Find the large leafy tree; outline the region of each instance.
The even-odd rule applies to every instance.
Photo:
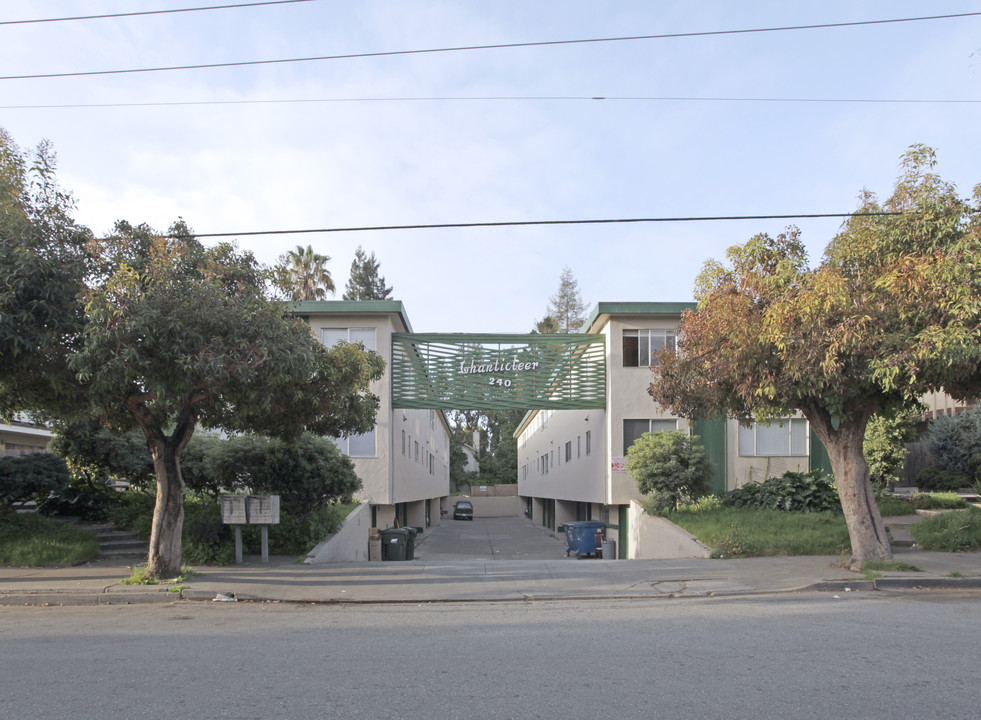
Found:
[[[351,267],[351,273],[342,298],[347,301],[380,300],[390,300],[393,287],[385,285],[385,278],[379,275],[380,264],[373,252],[368,256],[360,245],[358,246]]]
[[[285,305],[266,297],[265,274],[252,256],[224,243],[213,248],[203,247],[180,222],[164,236],[144,226],[117,225],[117,234],[93,244],[100,274],[89,290],[81,343],[69,362],[87,392],[88,413],[118,432],[137,427],[143,434],[153,462],[157,502],[151,531],[148,573],[161,578],[180,572],[184,485],[179,459],[198,425],[234,433],[251,432],[291,439],[305,430],[334,437],[369,430],[379,401],[367,391],[369,383],[382,375],[383,362],[378,355],[345,343],[328,350],[316,341],[305,322],[291,316]]]
[[[383,360],[358,346],[343,343],[328,350],[317,341],[306,324],[267,294],[267,271],[250,256],[225,243],[206,249],[180,221],[165,236],[144,225],[117,224],[114,234],[97,240],[71,220],[71,198],[57,187],[51,150],[44,144],[33,154],[20,152],[5,133],[0,133],[0,320],[0,414],[23,410],[42,411],[63,420],[91,418],[120,433],[139,428],[152,461],[156,487],[156,504],[151,535],[148,572],[156,577],[175,576],[180,570],[184,488],[179,457],[198,426],[234,433],[253,432],[290,440],[305,431],[337,437],[369,430],[379,401],[369,391],[369,383],[382,376]]]
[[[852,544],[853,566],[892,555],[875,499],[862,447],[867,425],[874,413],[888,414],[916,403],[924,392],[941,388],[960,398],[977,394],[981,386],[981,236],[971,205],[933,172],[935,158],[932,150],[916,145],[904,156],[901,175],[891,197],[881,206],[872,193],[863,193],[860,208],[830,243],[819,266],[809,269],[805,251],[795,228],[775,238],[763,234],[728,250],[728,266],[710,260],[696,282],[697,309],[683,315],[680,326],[683,348],[677,355],[662,353],[650,393],[656,401],[683,415],[711,417],[721,412],[745,421],[766,420],[800,411],[829,452]]]
[[[330,257],[316,253],[311,246],[303,247],[299,245],[293,250],[289,251],[280,257],[274,273],[274,280],[279,289],[283,291],[289,299],[296,301],[311,301],[324,300],[328,293],[333,294],[336,290],[334,282],[327,267]]]
[[[575,278],[570,268],[565,266],[560,276],[560,284],[556,294],[550,296],[546,314],[557,324],[557,333],[577,333],[586,319],[586,307],[581,297],[578,282]],[[539,332],[544,332],[545,328],[539,328]]]
[[[8,417],[19,410],[45,408],[59,413],[75,406],[77,388],[67,368],[67,353],[75,345],[82,322],[83,307],[80,301],[86,269],[85,247],[90,237],[88,230],[75,224],[71,217],[73,198],[58,185],[55,173],[55,156],[49,144],[43,143],[31,152],[23,152],[0,127],[0,362],[0,415]]]

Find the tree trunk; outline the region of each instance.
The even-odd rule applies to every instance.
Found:
[[[869,468],[864,456],[864,436],[868,418],[841,423],[836,430],[828,418],[814,418],[808,417],[816,433],[825,445],[828,451],[849,533],[852,549],[851,569],[860,570],[865,561],[879,561],[892,559],[889,540],[878,508],[870,478]]]
[[[152,522],[146,575],[159,579],[172,579],[181,574],[182,554],[183,499],[185,488],[180,469],[180,454],[192,437],[196,424],[195,403],[205,396],[200,393],[192,393],[178,415],[175,429],[169,439],[162,431],[159,423],[147,407],[147,403],[157,398],[155,393],[130,395],[125,404],[142,429],[147,440],[147,446],[152,457],[156,482],[156,500]]]
[[[156,500],[152,522],[147,569],[147,575],[160,579],[171,579],[181,574],[182,553],[181,543],[182,537],[184,484],[180,470],[180,465],[177,449],[172,441],[164,439],[158,441],[151,446],[151,451],[156,479]]]

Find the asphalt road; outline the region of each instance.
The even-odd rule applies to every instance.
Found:
[[[194,604],[85,607],[0,607],[0,717],[24,720],[70,717],[79,719],[272,718],[543,718],[802,719],[831,717],[976,719],[981,700],[977,671],[977,638],[981,632],[978,597],[922,594],[908,596],[818,594],[765,598],[343,606],[280,604]]]

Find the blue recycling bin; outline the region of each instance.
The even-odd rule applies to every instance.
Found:
[[[586,555],[597,556],[596,532],[603,530],[604,524],[600,522],[585,521],[565,522],[564,524],[567,546],[566,556],[573,552],[578,559]]]

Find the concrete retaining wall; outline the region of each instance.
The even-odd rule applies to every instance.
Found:
[[[304,564],[321,564],[333,562],[353,562],[368,561],[368,536],[371,520],[371,507],[367,504],[361,504],[348,515],[339,531],[327,538],[313,549],[304,560]]]
[[[630,559],[711,558],[712,550],[697,540],[693,535],[662,517],[653,517],[646,514],[641,504],[631,500],[630,509],[629,531],[630,537],[629,541]]]

